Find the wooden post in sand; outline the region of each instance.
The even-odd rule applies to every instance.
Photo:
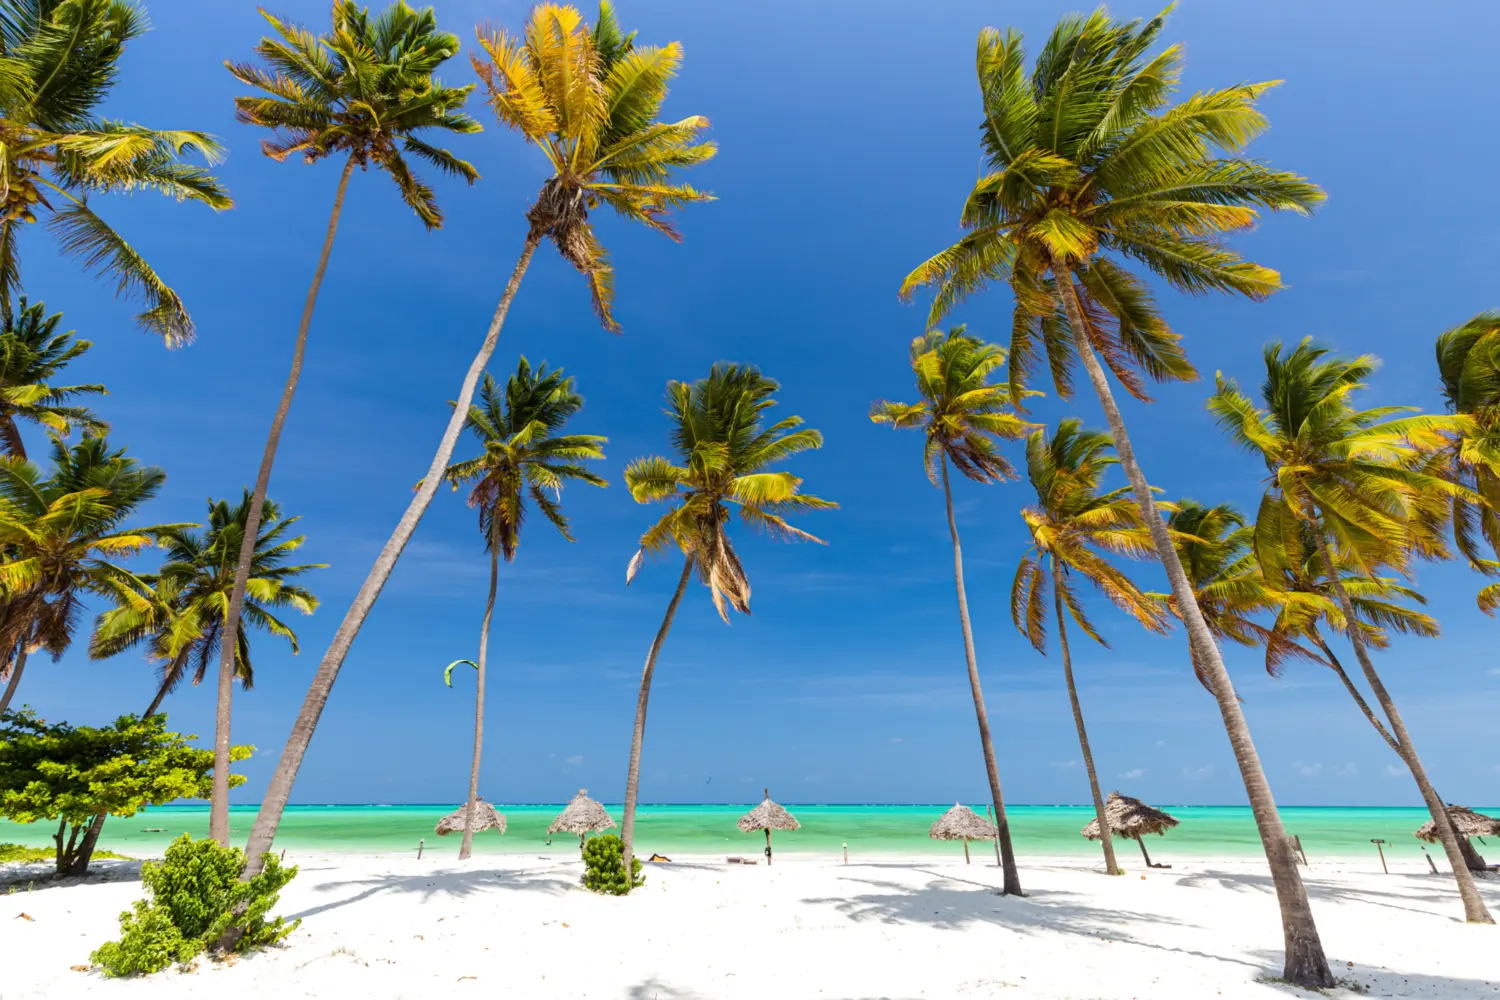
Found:
[[[1376,838],[1370,841],[1377,846],[1377,850],[1380,857],[1384,874],[1389,874],[1388,868],[1383,853],[1383,848],[1384,840]]]
[[[996,828],[996,835],[994,838],[994,847],[998,867],[1002,864],[999,844],[998,839],[998,828]],[[992,826],[995,826],[992,806],[987,803],[986,808],[988,818]]]
[[[843,862],[846,866],[848,863],[848,849],[847,842],[844,842],[842,846],[843,846]]]
[[[419,839],[418,861],[422,856],[425,839]]]

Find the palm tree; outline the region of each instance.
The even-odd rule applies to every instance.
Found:
[[[232,207],[232,200],[205,169],[182,162],[184,153],[197,152],[211,165],[221,158],[220,144],[206,132],[153,129],[97,116],[118,78],[118,64],[127,44],[147,29],[144,11],[131,0],[0,0],[0,241],[0,319],[11,320],[11,301],[21,285],[18,239],[22,227],[44,214],[62,252],[146,304],[137,322],[173,346],[192,340],[194,326],[179,296],[132,246],[91,209],[90,195],[152,190],[175,199],[197,201],[218,210]]]
[[[1376,577],[1380,565],[1404,571],[1411,557],[1440,548],[1440,541],[1428,536],[1423,509],[1454,495],[1477,496],[1417,467],[1423,453],[1440,447],[1466,423],[1462,417],[1404,416],[1412,407],[1383,407],[1356,412],[1349,400],[1378,365],[1374,357],[1338,358],[1306,341],[1285,355],[1279,342],[1265,350],[1266,379],[1261,387],[1262,409],[1231,380],[1220,375],[1208,406],[1231,439],[1264,460],[1269,475],[1256,534],[1256,555],[1272,580],[1292,546],[1272,543],[1273,532],[1282,539],[1305,523],[1346,623],[1361,621],[1337,568],[1341,557],[1366,578]],[[1434,790],[1399,713],[1370,658],[1363,628],[1346,628],[1363,673],[1389,723],[1400,754],[1423,795],[1458,882],[1468,922],[1493,922],[1477,891],[1443,803]]]
[[[978,671],[965,589],[960,539],[954,514],[948,468],[950,462],[964,477],[984,484],[1016,478],[1014,469],[998,450],[995,440],[1018,440],[1035,427],[1010,412],[1010,400],[1004,388],[990,384],[990,377],[1006,362],[1003,349],[966,335],[964,326],[956,326],[945,335],[936,329],[912,341],[909,356],[922,402],[910,404],[880,401],[871,408],[873,422],[924,431],[923,464],[930,482],[943,488],[954,558],[954,570],[963,645],[1002,856],[1003,894],[1022,895]]]
[[[27,456],[17,420],[27,420],[65,437],[76,424],[88,435],[106,435],[110,426],[84,407],[70,404],[76,396],[107,394],[103,384],[55,385],[50,381],[70,363],[86,353],[93,345],[87,340],[75,340],[72,331],[57,333],[62,314],[46,316],[44,303],[29,304],[22,295],[19,313],[0,326],[0,440],[9,456],[24,460]]]
[[[10,662],[9,681],[0,701],[0,715],[8,708],[18,686],[29,653],[44,649],[58,660],[67,649],[87,594],[144,607],[141,581],[114,561],[158,542],[175,524],[126,529],[122,524],[159,491],[166,475],[158,468],[141,466],[122,449],[111,451],[104,437],[86,438],[70,448],[55,436],[52,441],[53,468],[46,476],[34,463],[9,457],[0,458],[0,612],[0,650]]]
[[[573,379],[543,365],[533,371],[524,355],[502,390],[487,372],[482,380],[478,405],[471,405],[465,425],[484,447],[481,456],[451,464],[444,475],[454,488],[472,482],[467,503],[478,511],[480,530],[490,557],[489,586],[478,645],[474,748],[459,859],[470,858],[484,731],[484,710],[488,639],[497,586],[499,557],[514,561],[528,498],[565,539],[573,540],[560,506],[561,488],[569,481],[583,481],[603,488],[608,483],[579,463],[585,460],[603,460],[606,436],[558,433],[583,406],[583,397],[576,392]]]
[[[125,603],[101,613],[90,643],[90,657],[102,660],[143,644],[161,671],[155,696],[141,717],[155,715],[164,699],[191,672],[193,686],[201,684],[228,634],[228,609],[237,558],[250,516],[252,497],[247,489],[233,507],[227,500],[209,500],[207,526],[202,534],[185,527],[171,527],[160,534],[166,558],[155,574],[140,574],[144,604]],[[288,558],[305,544],[305,535],[287,536],[300,517],[283,518],[278,505],[268,498],[255,544],[251,578],[242,618],[236,625],[233,644],[235,672],[243,689],[253,688],[255,676],[246,624],[286,640],[294,656],[301,651],[295,631],[274,613],[289,608],[308,616],[318,608],[318,598],[294,580],[314,569],[326,568],[326,564],[289,564]]]
[[[1442,392],[1449,411],[1469,418],[1463,430],[1435,455],[1445,474],[1484,500],[1474,504],[1455,494],[1448,512],[1457,549],[1473,567],[1488,576],[1500,576],[1500,311],[1491,310],[1478,314],[1460,326],[1438,336],[1436,350]],[[1500,582],[1482,588],[1478,596],[1479,607],[1491,616],[1500,604]],[[1488,551],[1481,551],[1481,537]]]
[[[247,877],[258,871],[261,855],[269,849],[312,734],[345,657],[405,546],[430,503],[455,446],[480,375],[491,356],[509,308],[538,244],[546,237],[588,278],[596,310],[607,328],[616,328],[610,309],[613,293],[612,270],[590,224],[589,212],[604,203],[622,217],[677,239],[667,215],[676,207],[711,197],[684,184],[671,183],[672,171],[702,163],[715,154],[714,144],[698,140],[708,120],[696,115],[669,124],[657,120],[667,86],[682,59],[682,46],[635,47],[632,36],[621,35],[608,3],[601,3],[599,19],[591,33],[574,8],[544,4],[534,7],[524,35],[498,31],[480,32],[480,43],[490,58],[473,60],[499,120],[539,146],[553,171],[527,214],[528,228],[522,249],[485,336],[461,384],[455,410],[422,483],[372,567],[321,662],[270,783],[247,848]]]
[[[1076,575],[1088,581],[1114,604],[1152,632],[1165,633],[1169,627],[1161,608],[1108,561],[1106,553],[1138,558],[1152,552],[1150,538],[1127,486],[1101,494],[1099,484],[1108,467],[1117,464],[1107,432],[1082,430],[1078,418],[1066,418],[1049,439],[1044,428],[1036,430],[1028,439],[1026,450],[1027,474],[1037,494],[1037,504],[1022,510],[1033,543],[1020,561],[1010,597],[1013,623],[1039,653],[1046,654],[1046,598],[1050,579],[1065,681],[1100,830],[1107,874],[1124,874],[1118,866],[1074,678],[1065,619],[1070,616],[1085,634],[1107,648],[1107,644],[1087,617],[1069,578]]]
[[[278,36],[263,38],[256,49],[268,68],[225,62],[235,78],[261,94],[236,98],[236,117],[241,122],[271,129],[275,137],[262,143],[262,152],[279,163],[298,153],[306,164],[341,155],[343,163],[320,254],[302,311],[288,377],[270,427],[257,476],[228,610],[228,628],[237,629],[254,555],[251,543],[256,538],[282,430],[299,382],[310,324],[332,249],[348,183],[355,168],[384,170],[395,183],[403,200],[430,231],[441,227],[443,217],[432,190],[412,172],[407,155],[472,184],[479,176],[475,167],[422,138],[429,133],[475,133],[482,127],[461,110],[474,86],[446,87],[433,76],[439,66],[459,51],[458,36],[438,31],[431,7],[419,12],[399,0],[374,19],[350,0],[333,3],[331,31],[321,36],[262,12]],[[220,655],[214,779],[209,835],[228,845],[228,786],[233,663],[228,646]]]
[[[627,568],[628,586],[646,558],[674,549],[685,555],[683,567],[668,608],[647,654],[638,697],[621,827],[625,871],[630,872],[641,757],[650,688],[657,660],[694,568],[726,625],[730,608],[749,615],[751,587],[727,532],[733,508],[745,523],[778,541],[822,541],[789,523],[787,517],[804,511],[836,508],[838,504],[801,492],[802,479],[788,472],[766,471],[772,466],[796,454],[821,447],[822,435],[794,415],[766,423],[779,384],[749,365],[717,363],[706,378],[690,383],[671,381],[666,390],[675,460],[651,455],[628,464],[624,480],[637,503],[664,502],[670,508],[641,536],[640,547]]]
[[[1243,260],[1226,242],[1226,233],[1254,225],[1261,209],[1308,212],[1324,195],[1297,175],[1274,171],[1240,153],[1268,124],[1255,104],[1269,84],[1249,84],[1195,94],[1171,107],[1183,54],[1176,44],[1148,57],[1164,26],[1165,13],[1144,23],[1115,21],[1101,9],[1086,17],[1071,15],[1058,22],[1028,77],[1020,33],[984,29],[978,38],[977,71],[984,111],[980,137],[991,172],[974,184],[960,219],[968,235],[915,269],[902,284],[903,295],[922,285],[938,285],[928,325],[992,280],[1007,280],[1015,297],[1010,378],[1012,397],[1019,404],[1042,353],[1061,396],[1069,398],[1080,362],[1102,406],[1115,447],[1185,620],[1191,644],[1205,665],[1265,848],[1281,910],[1285,944],[1284,977],[1299,986],[1325,988],[1333,982],[1299,874],[1235,692],[1136,458],[1104,367],[1133,395],[1146,400],[1145,378],[1166,382],[1196,377],[1177,336],[1165,323],[1145,282],[1120,262],[1128,257],[1178,290],[1235,292],[1259,300],[1281,287],[1277,272]]]

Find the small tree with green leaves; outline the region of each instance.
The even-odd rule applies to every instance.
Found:
[[[0,815],[16,823],[56,822],[56,869],[58,874],[85,875],[96,839],[85,834],[100,812],[127,818],[148,805],[163,805],[181,799],[209,797],[213,753],[190,745],[197,737],[166,731],[166,716],[156,715],[144,720],[126,715],[105,727],[73,726],[67,723],[49,724],[29,711],[0,716]],[[237,761],[250,757],[252,746],[235,746],[231,759]],[[231,785],[243,784],[244,776],[231,774]]]

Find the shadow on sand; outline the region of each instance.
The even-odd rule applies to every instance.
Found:
[[[352,895],[285,915],[288,920],[311,917],[383,894],[419,895],[425,900],[435,897],[458,899],[493,890],[514,890],[542,892],[555,895],[580,888],[576,879],[559,878],[553,871],[532,872],[477,869],[473,871],[451,871],[381,876],[369,878],[333,880],[317,884],[312,890],[321,894],[333,893],[350,888],[364,887]]]

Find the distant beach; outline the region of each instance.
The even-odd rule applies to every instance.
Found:
[[[456,852],[457,837],[436,838],[433,827],[455,804],[419,805],[303,805],[287,808],[275,845],[293,852],[391,854],[415,850],[420,839],[431,851]],[[958,845],[930,841],[927,827],[953,803],[925,805],[789,805],[803,829],[777,837],[778,854],[839,855],[847,842],[851,857],[961,854]],[[1281,807],[1285,829],[1298,836],[1310,858],[1365,858],[1374,854],[1371,838],[1384,838],[1387,857],[1421,863],[1421,844],[1412,833],[1430,817],[1424,809],[1399,807]],[[642,805],[638,818],[637,843],[646,854],[759,853],[758,837],[739,833],[733,823],[747,805]],[[1168,861],[1173,857],[1259,857],[1262,850],[1249,807],[1161,805],[1182,822],[1164,838],[1148,838],[1148,850]],[[1007,807],[1018,854],[1036,857],[1097,857],[1099,849],[1078,832],[1093,816],[1092,807],[1027,805]],[[109,819],[100,846],[129,856],[156,857],[179,834],[207,835],[207,805],[148,808],[130,819]],[[563,804],[499,805],[510,826],[505,836],[481,835],[475,839],[475,852],[492,855],[548,851],[546,827]],[[0,841],[49,846],[46,829],[0,821]],[[230,810],[233,839],[242,846],[257,808],[237,805]],[[569,836],[553,836],[551,850],[568,845]],[[1139,851],[1127,842],[1119,849],[1131,855]],[[609,812],[619,821],[620,807],[610,804]],[[984,803],[969,803],[983,815]]]

